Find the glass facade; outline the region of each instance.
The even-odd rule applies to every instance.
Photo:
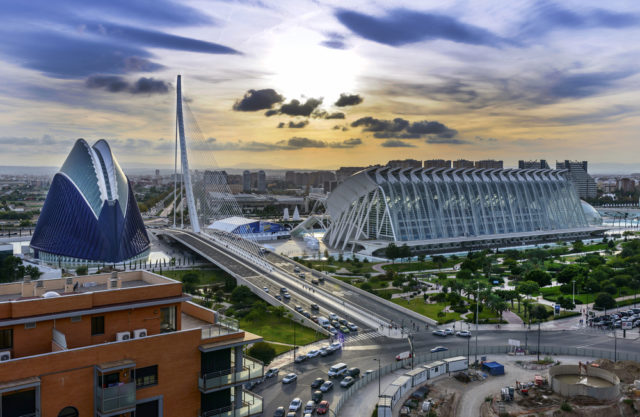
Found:
[[[564,171],[544,169],[519,170],[515,169],[448,169],[444,168],[426,169],[401,169],[384,167],[368,169],[352,176],[331,193],[327,201],[332,224],[324,240],[332,247],[345,248],[349,241],[360,240],[389,240],[401,242],[511,234],[539,231],[550,231],[583,228],[594,224],[586,216],[587,211],[578,199],[575,189]]]

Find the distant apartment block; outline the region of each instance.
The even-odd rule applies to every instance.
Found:
[[[617,181],[617,190],[621,191],[625,193],[631,193],[635,192],[635,188],[636,188],[634,179],[629,178],[618,178]]]
[[[408,159],[404,160],[392,160],[387,163],[387,167],[388,166],[392,168],[400,168],[404,169],[409,168],[422,168],[422,162],[414,159]]]
[[[460,159],[452,162],[453,168],[474,168],[474,162],[469,160]]]
[[[499,160],[479,160],[475,162],[474,166],[475,168],[484,169],[503,169],[503,161]]]
[[[251,191],[251,184],[252,182],[251,175],[250,171],[246,170],[244,171],[243,172],[243,183],[242,181],[243,188],[243,192],[248,193],[252,192]]]
[[[263,363],[243,355],[243,346],[262,340],[258,336],[242,331],[235,322],[189,301],[190,297],[182,293],[182,283],[143,271],[34,281],[28,280],[0,285],[0,416],[5,417],[38,416],[156,417],[161,416],[260,416],[263,410],[261,397],[243,388],[243,384],[263,378]]]
[[[450,168],[452,167],[451,160],[435,159],[431,160],[425,160],[423,164],[424,169],[431,168]]]
[[[265,171],[261,170],[257,172],[257,189],[259,193],[266,193],[267,189],[266,182],[266,175]]]
[[[285,174],[285,182],[288,184],[300,187],[317,187],[324,186],[325,181],[326,182],[336,181],[336,174],[331,171],[298,172],[296,171],[287,171]],[[357,170],[364,169],[361,168]]]
[[[546,160],[542,159],[540,160],[531,160],[527,161],[523,160],[519,160],[518,164],[518,168],[521,169],[550,169],[550,168]]]
[[[569,173],[569,177],[581,199],[590,198],[595,198],[597,195],[597,189],[595,181],[588,173],[588,161],[572,161],[567,160],[563,161],[556,161],[556,170],[566,169]]]

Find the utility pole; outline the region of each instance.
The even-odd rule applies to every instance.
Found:
[[[574,306],[575,309],[575,280],[576,279],[572,280],[573,287],[572,296],[572,302]]]
[[[476,308],[476,327],[475,348],[475,362],[477,365],[478,361],[477,357],[478,347],[478,337],[479,307],[479,280],[477,283]]]
[[[374,358],[373,360],[378,362],[378,385],[379,391],[378,398],[380,398],[381,394],[381,359],[376,359]]]

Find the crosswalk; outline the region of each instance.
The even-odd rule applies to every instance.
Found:
[[[369,331],[362,331],[355,334],[350,334],[345,336],[344,340],[344,344],[347,346],[357,344],[364,344],[361,342],[366,342],[384,336],[383,334],[375,330]]]

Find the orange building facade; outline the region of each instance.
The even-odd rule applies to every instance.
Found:
[[[243,348],[262,339],[238,328],[236,323],[190,301],[179,282],[143,271],[46,280],[0,284],[0,417],[74,417],[78,416],[169,417],[177,416],[220,417],[246,417],[262,414],[262,397],[243,389],[243,384],[262,378],[264,370],[262,363],[243,354]]]

